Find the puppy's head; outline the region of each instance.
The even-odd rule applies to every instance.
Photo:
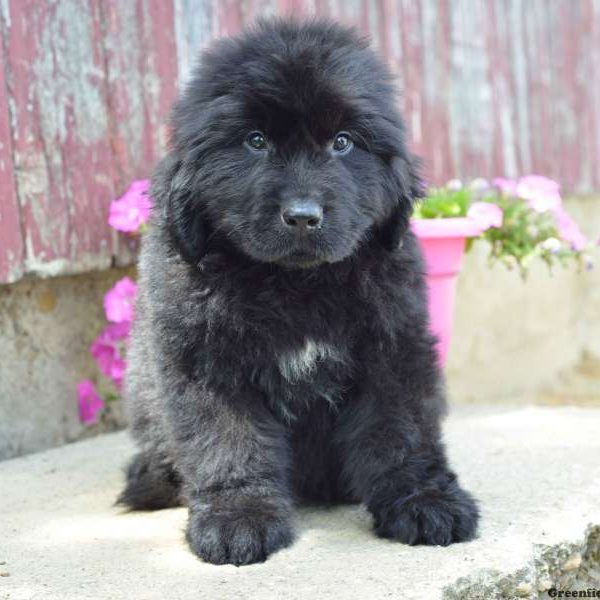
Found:
[[[404,144],[403,124],[397,112],[389,73],[380,60],[352,30],[329,24],[264,23],[237,38],[222,40],[207,51],[173,111],[172,152],[155,180],[154,194],[178,249],[189,262],[197,262],[213,240],[230,245],[256,260],[298,268],[339,261],[351,255],[361,243],[379,243],[393,252],[408,225],[413,197],[420,194],[420,186]]]

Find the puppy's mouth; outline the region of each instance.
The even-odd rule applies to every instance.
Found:
[[[293,269],[303,269],[314,268],[328,261],[323,257],[319,257],[313,253],[298,252],[279,258],[276,262],[283,267]]]

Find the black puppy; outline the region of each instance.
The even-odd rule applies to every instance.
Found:
[[[126,487],[119,501],[135,509],[155,509],[183,503],[189,507],[188,540],[193,551],[209,562],[241,565],[260,561],[293,541],[292,508],[296,500],[328,503],[361,501],[372,512],[376,534],[411,544],[448,544],[474,537],[478,516],[476,505],[449,468],[440,438],[440,420],[444,411],[443,384],[428,326],[423,266],[414,236],[408,229],[413,200],[422,194],[413,159],[407,151],[389,74],[380,60],[352,30],[331,24],[270,22],[235,38],[218,42],[208,51],[172,112],[172,150],[159,167],[153,181],[154,216],[142,247],[136,321],[129,356],[127,396],[131,428],[141,450],[128,469]]]

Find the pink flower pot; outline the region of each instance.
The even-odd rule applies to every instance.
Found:
[[[427,267],[427,280],[429,292],[429,306],[431,329],[438,341],[438,352],[441,365],[445,365],[452,333],[457,276],[461,268],[467,238],[477,236],[482,232],[482,228],[468,218],[450,218],[446,219],[416,219],[412,221],[412,229],[420,241]]]

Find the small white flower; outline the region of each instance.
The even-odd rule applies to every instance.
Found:
[[[476,178],[470,182],[469,187],[472,191],[479,192],[484,192],[490,189],[490,183],[486,179],[482,178]]]
[[[446,183],[446,188],[451,191],[457,191],[463,188],[463,186],[462,182],[458,179],[452,179]]]
[[[557,238],[551,237],[545,240],[540,244],[543,249],[551,253],[556,253],[561,250],[562,244]]]

